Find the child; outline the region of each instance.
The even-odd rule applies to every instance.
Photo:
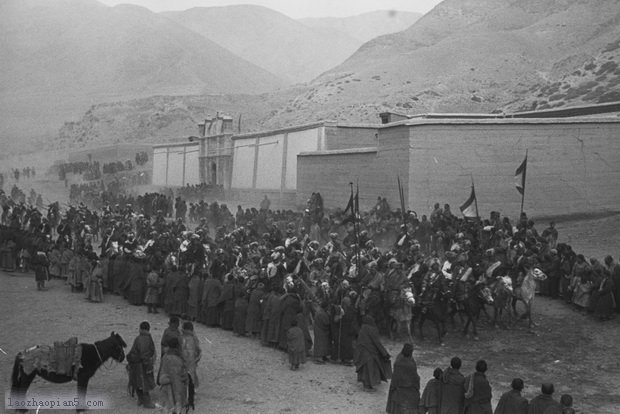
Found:
[[[300,363],[306,363],[306,354],[304,333],[298,325],[297,319],[291,320],[291,327],[287,332],[287,348],[289,357],[290,367],[291,370],[298,370]]]
[[[183,408],[187,403],[187,389],[188,375],[181,354],[180,346],[178,338],[172,337],[164,346],[164,354],[162,358],[157,382],[160,386],[165,398],[164,407],[168,412],[181,413]]]

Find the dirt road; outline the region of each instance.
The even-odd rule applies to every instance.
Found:
[[[535,319],[539,326],[531,331],[523,324],[509,330],[495,330],[483,323],[479,341],[462,337],[459,333],[452,332],[448,335],[445,347],[440,347],[432,340],[421,342],[416,338],[414,356],[417,361],[423,385],[429,380],[435,367],[447,367],[451,356],[458,355],[464,360],[463,373],[469,374],[478,358],[485,358],[489,364],[488,376],[493,387],[494,403],[509,386],[512,377],[522,377],[526,383],[525,395],[529,398],[535,396],[542,381],[554,381],[557,395],[568,392],[573,395],[581,413],[617,413],[620,406],[620,361],[617,356],[620,339],[620,318],[602,324],[575,312],[561,302],[538,298],[535,304]],[[354,368],[337,365],[316,365],[310,362],[295,372],[289,370],[285,353],[260,346],[254,339],[236,337],[232,333],[199,325],[195,328],[205,355],[198,368],[202,383],[198,390],[196,413],[314,413],[331,412],[384,413],[388,384],[381,385],[376,393],[365,393],[357,383]],[[71,293],[64,282],[56,280],[49,283],[50,289],[44,292],[36,291],[33,275],[0,273],[1,348],[9,355],[0,354],[0,388],[6,392],[14,357],[17,352],[35,344],[47,344],[76,335],[81,342],[93,342],[107,337],[112,330],[119,332],[130,345],[137,334],[137,326],[143,320],[151,321],[153,337],[158,347],[166,322],[165,314],[148,315],[145,308],[132,306],[115,296],[106,296],[106,302],[98,304],[87,302],[80,293]],[[124,365],[114,364],[99,369],[90,383],[89,392],[106,396],[115,405],[113,412],[124,413],[154,412],[137,407],[126,391],[127,380]],[[73,392],[76,383],[58,385],[36,380],[30,390],[48,394]],[[394,357],[403,345],[384,340]],[[434,332],[428,324],[424,329],[429,339]]]

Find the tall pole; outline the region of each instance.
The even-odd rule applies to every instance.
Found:
[[[523,173],[523,184],[522,197],[520,211],[520,217],[523,212],[524,208],[525,188],[526,175],[527,169],[527,165],[528,149],[526,149],[526,153],[524,163],[525,161],[525,165]]]

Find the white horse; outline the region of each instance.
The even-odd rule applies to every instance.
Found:
[[[513,311],[516,317],[518,317],[516,306],[517,301],[520,301],[524,303],[526,310],[524,314],[519,317],[519,319],[524,319],[527,317],[529,321],[529,328],[535,325],[532,320],[532,306],[535,295],[536,287],[536,281],[543,281],[547,279],[547,277],[539,268],[530,268],[527,272],[523,279],[521,286],[514,288],[515,297],[513,298],[512,305]]]

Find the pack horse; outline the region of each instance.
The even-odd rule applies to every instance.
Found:
[[[75,338],[75,343],[72,347],[69,341],[63,344],[66,346],[36,346],[17,354],[15,360],[11,378],[11,397],[14,402],[26,401],[26,394],[30,385],[36,376],[40,377],[50,382],[57,383],[66,383],[73,380],[77,380],[78,412],[83,410],[89,380],[103,363],[111,358],[120,363],[125,359],[124,349],[127,345],[119,334],[112,332],[108,338],[91,344],[82,343],[78,344]],[[59,357],[58,348],[72,350],[69,357],[63,361]],[[26,413],[27,409],[18,409],[18,410]]]

